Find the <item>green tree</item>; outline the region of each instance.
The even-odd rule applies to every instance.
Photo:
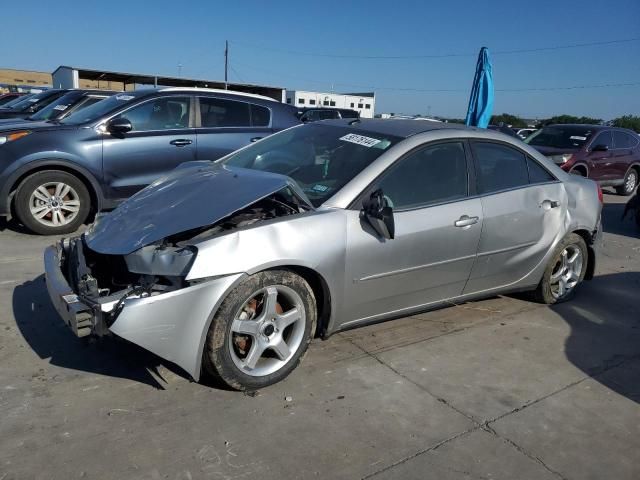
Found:
[[[580,117],[564,114],[547,119],[539,121],[539,126],[543,126],[553,124],[594,124],[598,125],[603,123],[604,120],[590,117]]]
[[[619,117],[613,120],[612,123],[613,126],[618,127],[625,128],[633,130],[638,133],[640,133],[640,116],[628,115],[624,115],[626,116]]]
[[[522,128],[527,127],[527,123],[521,118],[512,114],[502,113],[503,114],[491,116],[490,124],[497,125],[501,123],[511,127]]]

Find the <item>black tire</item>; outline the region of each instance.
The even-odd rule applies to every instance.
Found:
[[[639,177],[638,171],[634,168],[630,168],[625,176],[623,185],[615,187],[616,193],[623,196],[630,196],[635,190],[638,184]]]
[[[573,169],[568,173],[575,175],[583,177],[587,177],[586,173],[582,167],[578,167]]]
[[[203,357],[203,365],[206,372],[221,379],[231,387],[237,390],[256,390],[281,381],[295,369],[302,359],[315,332],[317,316],[315,297],[309,284],[301,277],[290,271],[284,270],[268,270],[250,276],[229,293],[216,312],[208,332]],[[249,299],[254,298],[256,293],[268,287],[285,287],[292,290],[298,295],[304,309],[304,319],[300,320],[301,341],[290,359],[275,371],[265,375],[247,374],[236,364],[238,351],[234,342],[236,333],[232,332],[232,324]],[[304,321],[304,329],[301,328]]]
[[[545,304],[554,304],[563,302],[570,299],[574,294],[576,289],[584,279],[587,269],[589,259],[587,246],[583,238],[576,234],[572,233],[564,238],[556,248],[552,257],[545,270],[541,280],[537,287],[532,293],[533,300]],[[554,294],[555,287],[553,287],[552,275],[557,272],[562,260],[562,253],[568,249],[579,249],[582,256],[581,268],[577,279],[577,283],[562,295]]]
[[[18,187],[13,201],[13,205],[17,218],[28,230],[41,235],[57,235],[75,232],[86,220],[91,208],[91,197],[84,183],[72,174],[63,171],[47,170],[34,173],[23,180]],[[47,224],[42,222],[53,223],[53,212],[48,212],[42,221],[37,219],[31,211],[31,205],[32,197],[38,188],[50,184],[63,184],[71,188],[62,199],[62,205],[66,202],[73,202],[73,208],[77,208],[77,212],[70,212],[59,206],[57,208],[64,219],[59,225]],[[51,195],[56,194],[51,187],[45,188]],[[69,217],[68,223],[63,222]],[[70,203],[66,208],[71,208]]]

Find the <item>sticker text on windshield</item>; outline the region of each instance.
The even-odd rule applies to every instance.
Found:
[[[372,147],[380,143],[382,141],[377,139],[356,134],[351,133],[340,137],[340,140],[356,144],[367,147]]]

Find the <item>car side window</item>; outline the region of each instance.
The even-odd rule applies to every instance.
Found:
[[[529,157],[526,157],[528,173],[529,173],[529,184],[543,183],[553,181],[557,179],[552,175],[542,166],[536,161]]]
[[[143,103],[128,110],[117,116],[117,118],[126,118],[132,125],[132,131],[149,131],[188,128],[189,123],[190,97],[161,97],[156,99]]]
[[[219,98],[207,97],[200,97],[200,106],[201,126],[210,128],[215,127],[251,127],[250,107],[249,103]]]
[[[378,184],[394,209],[407,209],[464,198],[468,196],[468,177],[465,151],[462,142],[450,142],[442,144],[432,145],[417,150],[409,154],[398,162],[382,179]]]
[[[624,132],[620,131],[613,131],[613,138],[616,149],[623,148],[633,148],[637,145],[638,141],[628,134]]]
[[[606,131],[601,133],[596,137],[591,145],[593,147],[599,145],[604,145],[608,147],[609,149],[613,149],[613,143],[612,136],[610,131]]]
[[[253,104],[251,104],[251,122],[252,126],[257,127],[264,127],[269,126],[271,119],[271,113],[269,109],[265,107]]]
[[[485,194],[527,185],[529,184],[529,178],[525,155],[521,152],[513,148],[494,143],[474,142],[473,145],[474,156],[476,161],[476,173],[478,190],[480,194]]]

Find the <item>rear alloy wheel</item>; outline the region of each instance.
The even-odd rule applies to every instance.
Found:
[[[87,218],[90,208],[90,196],[84,183],[76,177],[66,172],[58,171],[42,171],[27,177],[18,187],[15,197],[15,209],[16,215],[22,224],[30,230],[38,234],[47,235],[63,234],[75,231]]]
[[[534,299],[542,303],[553,304],[562,302],[570,298],[578,285],[584,278],[586,272],[588,260],[588,252],[587,247],[581,236],[571,233],[558,246],[542,277],[537,289],[533,293]]]
[[[312,290],[304,279],[291,272],[283,270],[274,270],[259,273],[251,276],[232,291],[222,303],[212,322],[208,335],[204,358],[204,365],[207,371],[222,378],[228,385],[239,390],[255,390],[282,380],[297,366],[305,352],[315,329],[316,317],[315,301]]]
[[[631,168],[627,173],[625,177],[623,185],[616,187],[616,191],[619,195],[628,196],[632,194],[638,184],[638,172],[635,168]]]

